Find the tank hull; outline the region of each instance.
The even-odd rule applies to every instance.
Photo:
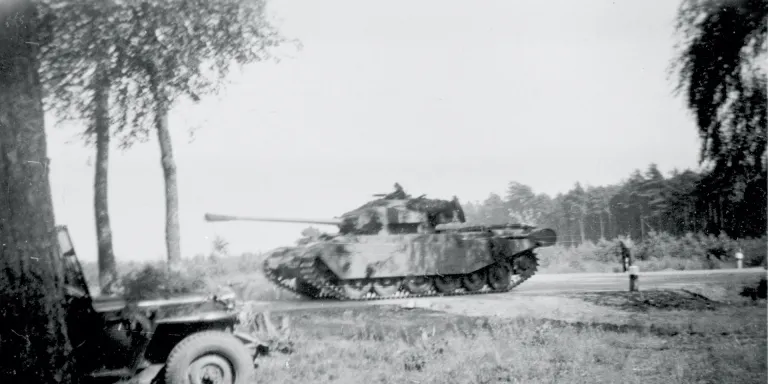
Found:
[[[375,235],[347,235],[303,246],[282,248],[272,253],[264,262],[264,273],[273,283],[310,299],[358,300],[488,293],[508,291],[534,275],[538,265],[535,248],[554,244],[554,232],[549,230],[534,232],[520,231],[502,234],[489,230],[474,231],[423,234]],[[545,236],[548,242],[540,241]]]

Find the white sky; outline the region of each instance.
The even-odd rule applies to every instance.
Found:
[[[271,10],[285,34],[302,39],[304,49],[277,64],[262,63],[251,66],[219,97],[209,97],[197,106],[180,106],[172,111],[171,124],[179,181],[182,251],[186,257],[210,250],[212,236],[219,233],[231,242],[231,251],[262,251],[292,243],[306,225],[243,222],[212,224],[202,220],[205,212],[312,218],[332,217],[358,206],[376,193],[390,192],[397,181],[411,194],[445,198],[457,195],[462,202],[484,199],[491,192],[504,193],[507,182],[515,180],[552,195],[567,191],[576,182],[598,185],[617,182],[654,161],[663,171],[696,166],[699,144],[693,119],[683,108],[683,100],[672,97],[673,84],[665,72],[673,53],[673,18],[678,2],[668,0],[582,1],[398,0],[382,1],[344,0],[272,0]],[[124,152],[112,151],[110,169],[110,209],[116,255],[121,261],[164,258],[164,188],[156,140]],[[96,260],[95,224],[93,218],[93,150],[76,139],[77,127],[56,128],[49,124],[49,155],[52,160],[51,178],[57,222],[69,226],[82,259]],[[188,129],[199,127],[190,143]]]

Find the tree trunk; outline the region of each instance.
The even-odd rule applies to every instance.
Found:
[[[176,167],[173,156],[171,139],[168,124],[168,105],[166,96],[157,76],[150,76],[151,80],[151,90],[154,95],[157,102],[156,106],[155,127],[157,131],[161,154],[161,163],[164,173],[166,205],[166,244],[168,261],[171,267],[178,266],[181,260],[180,235],[178,208],[178,193]]]
[[[600,226],[600,240],[605,240],[605,236],[604,223],[603,219],[602,214],[598,213],[598,217]]]
[[[94,129],[96,137],[96,161],[94,183],[94,205],[98,250],[99,282],[102,294],[112,294],[113,286],[117,279],[116,264],[112,241],[112,235],[108,207],[108,175],[110,134],[109,111],[108,99],[110,86],[109,79],[106,74],[99,70],[96,80],[96,90],[94,98],[95,108],[95,114]]]
[[[718,209],[719,217],[718,216],[719,228],[721,232],[727,228],[725,224],[724,216],[723,201],[722,195],[720,195],[718,199],[718,203],[719,203]]]
[[[692,212],[691,208],[689,206],[687,209],[687,213],[689,217],[691,217],[690,221],[692,224],[692,229],[693,233],[696,233],[697,227],[698,218],[695,213],[695,211]]]
[[[0,1],[0,245],[0,343],[0,383],[65,383],[70,381],[72,364],[63,304],[63,283],[48,174],[48,163],[38,57],[37,11],[33,2],[20,0]]]
[[[612,239],[617,237],[619,232],[619,225],[617,216],[615,213],[611,212],[610,214],[609,212],[609,220],[610,236]]]
[[[580,216],[578,222],[579,226],[580,238],[581,244],[585,243],[586,239],[585,238],[584,219],[584,216]]]

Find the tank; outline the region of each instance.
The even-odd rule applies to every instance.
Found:
[[[311,299],[366,300],[415,297],[480,294],[509,291],[534,275],[539,267],[535,249],[555,244],[557,238],[555,230],[519,223],[511,223],[500,225],[475,225],[467,223],[462,206],[455,195],[451,200],[428,198],[424,195],[415,198],[405,193],[400,184],[395,184],[395,191],[387,194],[374,195],[375,199],[337,218],[325,219],[274,218],[211,214],[205,214],[206,221],[251,221],[317,224],[335,226],[339,231],[334,234],[322,233],[296,246],[281,247],[270,252],[263,263],[263,272],[271,282],[289,291]]]

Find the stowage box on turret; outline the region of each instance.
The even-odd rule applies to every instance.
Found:
[[[424,196],[414,198],[407,194],[395,183],[395,192],[383,195],[336,219],[320,220],[248,217],[206,214],[207,221],[230,221],[235,220],[302,223],[335,225],[340,229],[336,235],[322,235],[307,244],[273,250],[263,263],[264,274],[275,284],[306,297],[345,300],[357,300],[487,293],[508,291],[534,275],[538,265],[535,248],[554,245],[557,237],[555,231],[518,223],[488,226],[467,224],[462,207],[456,197],[451,200],[429,199]]]

